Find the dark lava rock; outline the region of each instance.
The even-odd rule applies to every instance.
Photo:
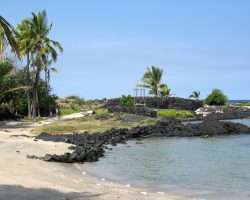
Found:
[[[211,107],[207,108],[207,111],[210,112],[212,112],[203,119],[210,120],[217,120],[234,119],[249,118],[250,116],[250,109],[242,107],[224,106],[220,106],[222,107],[215,106],[217,107]],[[219,109],[223,110],[223,113],[216,113],[216,109],[217,110]]]
[[[100,157],[104,156],[104,149],[113,149],[104,145],[111,145],[115,146],[119,143],[123,143],[125,144],[127,140],[134,138],[139,141],[143,138],[150,137],[191,137],[195,136],[208,137],[215,135],[224,135],[246,133],[250,133],[250,128],[242,124],[222,121],[214,120],[205,120],[201,123],[195,124],[188,123],[187,125],[183,125],[180,121],[172,118],[170,118],[164,121],[161,121],[153,125],[141,127],[135,127],[129,130],[127,129],[113,129],[106,131],[102,133],[88,134],[87,133],[81,134],[63,135],[55,136],[51,136],[44,133],[41,138],[48,140],[56,141],[61,141],[76,145],[68,148],[74,151],[71,153],[66,153],[62,155],[46,155],[42,160],[49,161],[72,163],[76,162],[79,163],[88,162],[92,162],[97,161]],[[141,142],[136,143],[141,144]]]
[[[115,105],[117,106],[109,106],[108,108],[109,112],[122,112],[136,115],[140,116],[140,118],[132,117],[132,116],[122,119],[125,121],[133,121],[131,120],[137,121],[141,121],[141,116],[145,116],[155,118],[157,117],[157,112],[154,110],[150,108],[144,107],[127,107],[121,106]]]
[[[157,99],[153,97],[146,97],[146,106],[149,108],[171,109],[173,109],[190,110],[194,111],[199,108],[203,106],[203,102],[198,100],[199,101],[195,100],[187,99],[175,97],[162,98],[160,97]],[[121,98],[114,98],[112,99],[108,99],[104,107],[108,107],[119,106],[121,101]],[[140,99],[139,97],[138,100]]]
[[[48,154],[47,153],[43,159],[45,161],[51,161],[53,158],[53,156]]]

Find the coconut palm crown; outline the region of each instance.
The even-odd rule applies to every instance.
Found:
[[[148,69],[143,76],[141,80],[143,83],[143,84],[138,86],[142,87],[149,88],[149,93],[155,95],[153,96],[158,97],[159,90],[162,78],[163,73],[163,69],[157,68],[159,67],[151,66],[153,67],[149,68]]]

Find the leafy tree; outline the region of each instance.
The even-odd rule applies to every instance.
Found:
[[[130,95],[128,95],[128,96],[122,95],[120,102],[120,106],[123,106],[130,107],[134,106],[134,100],[132,96]]]
[[[11,62],[7,60],[0,60],[0,100],[2,99],[5,94],[11,92],[23,89],[26,89],[29,88],[23,85],[21,87],[20,85],[11,87],[7,87],[6,85],[8,81],[13,73],[13,66]]]
[[[209,94],[205,100],[205,103],[209,105],[226,105],[228,98],[222,91],[218,89],[214,89],[211,94]]]
[[[24,90],[16,91],[11,90],[13,91],[6,93],[2,96],[1,102],[6,104],[4,105],[9,105],[9,108],[12,108],[12,111],[14,111],[18,114],[22,115],[26,115],[28,114],[26,94]],[[39,101],[41,112],[42,115],[46,116],[49,114],[48,103],[49,102],[51,102],[51,108],[54,112],[57,105],[56,101],[58,97],[56,95],[52,94],[48,96],[46,94],[46,85],[45,81],[40,78],[39,80],[38,89],[38,95],[40,96]],[[12,73],[8,80],[6,80],[4,84],[5,90],[7,90],[10,88],[18,87],[21,85],[25,84],[25,69],[20,69],[22,70],[17,70],[15,74]],[[51,89],[49,86],[49,89],[50,93],[51,93]],[[0,84],[0,88],[2,88],[1,86]]]
[[[198,100],[200,96],[200,92],[198,91],[193,91],[193,93],[188,97],[190,98],[194,98],[194,99]]]

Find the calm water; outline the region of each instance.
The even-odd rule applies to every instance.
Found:
[[[87,172],[102,178],[136,186],[144,187],[155,192],[162,191],[185,195],[191,197],[204,199],[241,200],[245,199],[250,200],[250,135],[241,135],[237,136],[233,136],[206,138],[156,138],[143,140],[141,144],[135,144],[134,140],[125,145],[121,145],[114,147],[112,151],[107,151],[105,157],[98,162],[87,164]],[[235,120],[241,122],[250,126],[250,119],[245,120]]]

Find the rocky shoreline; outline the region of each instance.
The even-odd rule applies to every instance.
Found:
[[[71,153],[67,152],[67,153],[60,155],[52,155],[48,154],[41,158],[45,161],[49,161],[71,163],[78,163],[91,162],[98,161],[99,158],[104,156],[105,149],[110,148],[106,145],[116,145],[120,143],[126,144],[126,141],[133,139],[141,139],[151,137],[208,137],[221,135],[246,134],[250,134],[250,127],[244,125],[239,123],[228,122],[215,120],[205,120],[201,123],[195,124],[188,123],[187,125],[183,125],[180,120],[169,118],[163,122],[164,121],[159,122],[154,125],[147,126],[141,127],[137,127],[130,129],[112,129],[103,133],[99,133],[89,134],[86,132],[82,134],[60,135],[50,135],[46,133],[43,133],[36,137],[36,139],[40,139],[48,141],[60,142],[64,142],[69,143],[75,145],[70,147],[71,150],[75,150]],[[35,158],[31,156],[30,158]]]

